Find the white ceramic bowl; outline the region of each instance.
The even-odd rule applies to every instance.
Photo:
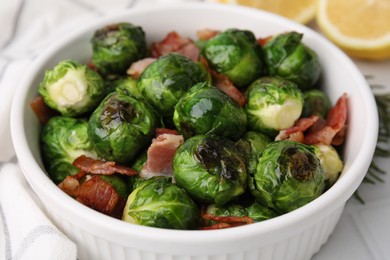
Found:
[[[61,39],[37,59],[30,70],[26,72],[14,99],[11,118],[12,137],[19,162],[28,181],[41,200],[47,214],[57,226],[77,244],[80,259],[180,260],[211,260],[230,259],[234,260],[273,259],[309,259],[327,240],[337,223],[347,201],[361,182],[370,163],[376,143],[378,127],[376,105],[369,87],[364,78],[349,58],[319,34],[303,26],[269,13],[242,7],[223,6],[210,4],[185,4],[172,6],[156,6],[149,8],[131,10],[98,20]],[[322,85],[334,104],[341,94],[345,92],[349,95],[348,133],[343,153],[345,167],[341,176],[335,185],[316,200],[290,213],[259,223],[235,228],[212,231],[180,231],[160,229],[134,225],[106,216],[84,206],[64,193],[46,176],[39,150],[39,124],[29,105],[30,101],[37,95],[37,86],[42,79],[46,69],[52,67],[62,59],[71,58],[85,62],[91,55],[90,39],[94,31],[104,25],[123,21],[128,21],[143,27],[149,41],[161,40],[170,30],[175,30],[184,35],[194,37],[197,30],[204,28],[222,29],[232,27],[252,30],[258,37],[271,35],[291,30],[304,33],[304,42],[317,52],[323,69]]]

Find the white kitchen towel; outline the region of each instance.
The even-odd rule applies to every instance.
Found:
[[[0,252],[4,252],[0,257],[7,260],[15,259],[13,260],[45,259],[50,260],[54,259],[65,260],[74,260],[77,256],[77,249],[75,244],[71,241],[51,223],[49,219],[44,215],[38,206],[39,202],[31,189],[28,185],[20,169],[16,164],[8,163],[1,168],[0,173],[0,232],[5,235],[0,237]]]

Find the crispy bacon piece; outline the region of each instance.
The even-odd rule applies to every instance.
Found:
[[[201,30],[198,30],[196,33],[198,39],[201,40],[208,40],[212,38],[217,35],[220,31],[207,28]]]
[[[43,96],[38,96],[29,104],[36,115],[39,121],[42,125],[46,123],[50,118],[58,114],[56,111],[47,106],[42,97]]]
[[[182,144],[184,140],[182,135],[170,134],[165,133],[157,136],[153,141],[147,152],[147,160],[144,166],[139,175],[143,178],[150,178],[154,176],[172,176],[172,164],[174,155],[178,147]]]
[[[330,109],[326,120],[318,116],[314,115],[308,118],[302,118],[296,121],[294,126],[280,131],[274,140],[291,140],[307,144],[317,144],[336,145],[340,145],[344,142],[344,138],[346,130],[347,110],[347,95],[343,94],[338,100],[335,106]]]
[[[157,58],[164,55],[175,52],[187,57],[194,61],[197,61],[199,56],[200,51],[191,38],[183,37],[176,32],[172,31],[167,34],[165,38],[161,42],[153,43],[151,47],[151,53],[152,57]]]
[[[200,61],[206,68],[209,72],[212,78],[213,85],[215,86],[226,94],[228,95],[242,107],[246,104],[247,101],[243,93],[239,90],[238,90],[227,76],[219,73],[210,68],[207,61],[204,57],[200,57]]]
[[[285,129],[281,130],[277,136],[276,136],[275,140],[290,140],[299,142],[303,142],[304,140],[304,136],[303,132],[305,131],[315,124],[319,118],[319,116],[314,115],[308,118],[302,118],[298,119],[292,127]]]
[[[347,111],[348,102],[347,101],[347,94],[344,93],[338,100],[335,106],[331,108],[329,112],[328,111],[326,126],[318,130],[308,133],[305,137],[304,143],[309,144],[316,144],[318,143],[330,145],[339,145],[343,143],[346,129]]]
[[[80,179],[84,177],[86,174],[83,172],[79,172],[78,174],[71,176],[67,176],[62,182],[58,184],[58,187],[67,194],[72,197],[77,197],[79,193],[80,181]]]
[[[178,131],[174,129],[162,128],[156,128],[155,130],[155,134],[157,138],[159,135],[166,134],[170,134],[179,135]]]
[[[138,172],[131,168],[126,166],[118,165],[117,166],[116,162],[110,161],[104,161],[91,158],[84,155],[81,156],[75,159],[73,163],[74,166],[85,172],[91,173],[92,174],[111,175],[115,173],[118,173],[126,175],[131,176],[138,174]]]
[[[95,64],[91,61],[87,63],[86,66],[92,70],[96,72],[98,72],[98,70]]]
[[[262,38],[258,38],[257,41],[261,46],[265,46],[265,45],[268,41],[272,39],[273,36],[267,36],[269,37]]]
[[[120,219],[126,202],[125,199],[120,196],[113,186],[99,176],[94,175],[91,179],[84,182],[79,188],[77,200],[83,204],[104,214]]]
[[[202,227],[199,229],[203,230],[218,229],[227,228],[249,224],[254,223],[253,219],[247,216],[240,217],[234,216],[217,216],[209,214],[203,214],[202,213],[201,218],[207,220],[211,220],[219,223],[209,226]]]
[[[145,58],[131,64],[130,68],[127,70],[127,74],[131,76],[136,79],[138,78],[145,69],[147,67],[157,59],[155,58]]]

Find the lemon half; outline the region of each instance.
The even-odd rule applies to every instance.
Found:
[[[318,25],[322,32],[332,41],[351,56],[364,59],[379,60],[390,58],[390,0],[319,0],[318,5],[318,12],[316,17]]]

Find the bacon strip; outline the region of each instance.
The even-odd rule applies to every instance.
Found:
[[[78,174],[71,176],[67,176],[62,182],[58,184],[58,187],[67,194],[72,197],[77,197],[79,193],[80,181],[80,179],[84,177],[86,174],[83,172],[79,172]]]
[[[327,118],[327,122],[326,126],[316,131],[308,133],[305,137],[304,144],[315,144],[319,143],[329,145],[339,145],[343,143],[344,139],[346,125],[347,115],[347,94],[344,93],[338,100],[335,106],[331,108],[331,109],[328,113]]]
[[[131,64],[130,68],[127,70],[127,74],[131,76],[136,79],[138,79],[141,74],[146,68],[147,67],[157,59],[155,58],[144,58],[144,59],[137,61]]]
[[[131,168],[126,166],[118,165],[117,166],[116,162],[110,161],[104,161],[91,158],[84,155],[81,156],[77,158],[76,158],[74,162],[73,163],[74,166],[85,172],[87,172],[93,174],[111,175],[115,173],[118,173],[126,175],[131,176],[138,174],[138,172]]]
[[[212,38],[217,35],[220,31],[206,28],[205,29],[199,30],[196,33],[198,39],[201,40],[208,40]]]
[[[113,186],[99,176],[93,176],[92,178],[82,184],[79,189],[77,200],[83,204],[104,214],[120,219],[126,202],[124,198],[119,195]]]
[[[312,126],[318,121],[319,117],[320,116],[314,115],[308,118],[302,118],[298,119],[292,127],[285,129],[281,130],[277,136],[276,136],[275,140],[290,140],[299,142],[303,142],[304,140],[304,136],[303,132],[310,128]]]
[[[179,133],[176,129],[160,128],[156,128],[155,130],[155,134],[157,138],[160,135],[164,134],[168,134],[179,135]]]
[[[220,222],[210,226],[206,226],[199,228],[202,230],[209,230],[227,228],[250,224],[254,223],[253,219],[247,216],[237,217],[239,216],[217,216],[209,214],[203,214],[202,213],[201,218],[207,220],[211,220],[215,222]]]
[[[272,39],[273,36],[267,36],[269,37],[262,38],[258,38],[257,41],[263,48],[267,43],[268,41]]]
[[[157,136],[153,141],[147,152],[147,160],[144,165],[144,166],[139,175],[141,177],[146,179],[150,178],[154,176],[173,176],[172,166],[173,158],[178,147],[183,143],[184,139],[182,135],[170,134],[163,133]]]
[[[274,140],[290,140],[308,144],[341,145],[344,141],[346,129],[347,111],[347,94],[344,93],[337,101],[336,105],[329,110],[326,121],[321,117],[314,115],[308,118],[302,118],[297,120],[294,126],[280,131]]]
[[[210,74],[212,78],[213,85],[215,86],[229,96],[235,101],[242,107],[245,106],[245,105],[247,101],[243,93],[235,87],[232,81],[225,75],[219,73],[210,68],[210,67],[205,57],[200,57],[200,61],[206,68]]]
[[[39,121],[42,125],[46,123],[50,118],[58,114],[56,111],[47,106],[42,97],[43,96],[38,96],[29,104],[36,115]]]
[[[175,52],[187,57],[194,61],[197,61],[199,56],[200,51],[191,38],[183,37],[176,32],[172,31],[167,34],[165,38],[161,42],[153,43],[151,47],[151,53],[152,57],[157,58],[164,55]]]

